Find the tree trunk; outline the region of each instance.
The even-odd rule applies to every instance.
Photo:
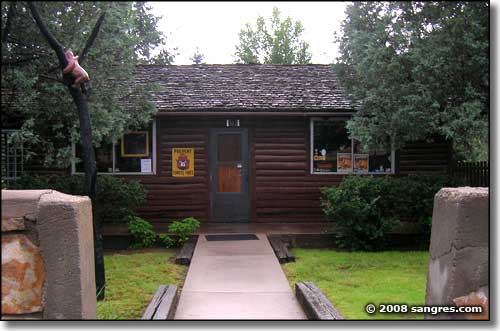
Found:
[[[80,139],[82,151],[82,157],[84,169],[84,194],[88,196],[92,202],[92,212],[94,243],[95,275],[96,281],[97,299],[100,300],[104,299],[105,291],[105,275],[103,253],[103,247],[101,231],[101,225],[99,221],[95,216],[96,186],[97,169],[94,150],[92,142],[92,132],[89,112],[88,107],[87,96],[81,92],[80,88],[74,88],[68,85],[68,89],[78,109],[80,128]]]

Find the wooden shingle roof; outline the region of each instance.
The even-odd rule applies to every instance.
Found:
[[[153,101],[160,112],[178,112],[201,111],[207,112],[228,111],[255,112],[263,111],[270,112],[290,111],[305,112],[340,112],[353,111],[353,106],[346,93],[339,85],[333,74],[331,66],[314,64],[306,65],[281,65],[210,64],[206,65],[186,65],[174,66],[140,65],[136,67],[135,83],[155,82],[161,87],[153,96]]]

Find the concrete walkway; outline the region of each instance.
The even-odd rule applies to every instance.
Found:
[[[277,260],[265,234],[257,234],[260,240],[226,241],[207,241],[204,235],[200,233],[197,244],[180,297],[174,319],[306,319],[304,312],[297,301]]]

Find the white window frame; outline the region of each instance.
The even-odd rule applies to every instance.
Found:
[[[152,167],[152,172],[125,172],[115,171],[116,161],[116,143],[112,143],[112,166],[113,172],[98,172],[98,174],[103,175],[128,175],[137,176],[137,175],[141,176],[156,175],[156,130],[156,118],[152,122],[152,153],[151,157]],[[73,142],[72,147],[72,155],[73,155],[71,163],[71,174],[75,174],[79,175],[84,173],[82,172],[76,172],[76,146]]]
[[[338,121],[344,121],[344,116],[341,118],[330,117],[329,119],[321,118],[310,118],[310,151],[309,155],[310,163],[310,174],[313,175],[380,175],[395,174],[395,151],[393,148],[391,151],[391,172],[354,172],[354,169],[352,168],[351,172],[346,173],[344,172],[315,172],[314,169],[313,157],[314,151],[314,122],[319,122],[331,120]],[[354,141],[355,140],[351,139],[351,158],[354,154]],[[352,163],[352,167],[354,168],[354,163]]]
[[[5,149],[5,161],[2,157],[2,162],[6,161],[5,162],[6,176],[2,173],[2,180],[16,180],[21,177],[24,171],[24,144],[22,143],[18,146],[14,146],[13,150],[15,155],[9,155],[9,148],[12,144],[9,141],[11,135],[19,131],[18,129],[1,129],[2,137],[2,144]],[[14,171],[13,176],[8,176],[12,167],[13,167]],[[18,150],[20,154],[18,156]],[[17,159],[20,158],[20,160]]]

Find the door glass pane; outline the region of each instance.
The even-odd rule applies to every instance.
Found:
[[[217,137],[217,192],[242,192],[242,185],[241,178],[243,167],[242,161],[241,138],[241,134],[237,133],[233,134],[219,134]]]
[[[217,165],[218,188],[217,192],[241,192],[241,169],[236,165]]]
[[[222,162],[235,161],[241,161],[241,134],[218,134],[217,148],[218,152],[217,160]]]

